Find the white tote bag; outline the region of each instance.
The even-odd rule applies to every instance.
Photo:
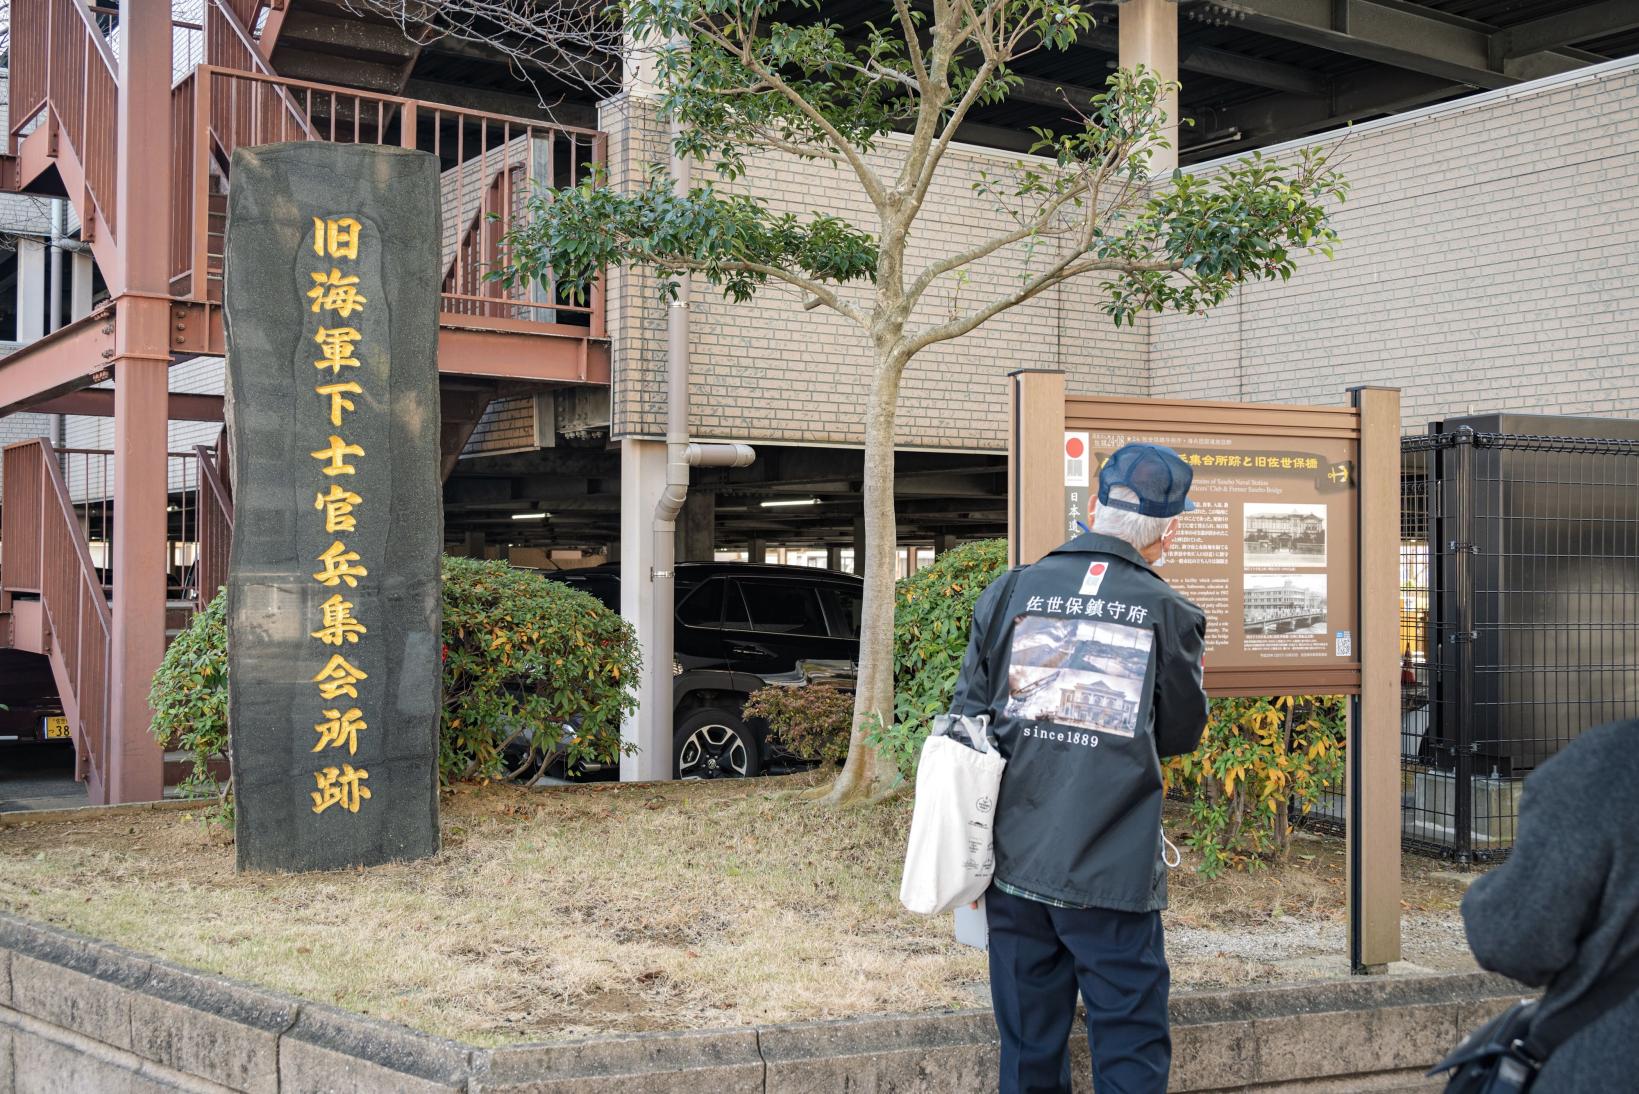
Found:
[[[915,802],[900,893],[901,903],[912,913],[930,915],[943,913],[976,900],[989,887],[994,867],[992,823],[1005,761],[991,746],[987,734],[988,717],[941,716],[924,744],[916,777]]]

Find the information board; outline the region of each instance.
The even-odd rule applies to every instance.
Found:
[[[1174,400],[1066,396],[1063,372],[1025,367],[1009,373],[1009,549],[1011,562],[1029,564],[1083,530],[1096,490],[1098,465],[1123,444],[1139,441],[1168,445],[1189,461],[1195,475],[1190,494],[1198,508],[1184,516],[1160,575],[1203,608],[1208,619],[1204,685],[1217,696],[1349,695],[1346,787],[1350,965],[1356,972],[1381,971],[1400,958],[1401,699],[1399,633],[1400,495],[1400,392],[1386,388],[1352,387],[1347,406],[1327,407]]]
[[[1159,573],[1175,588],[1201,607],[1208,619],[1206,668],[1209,689],[1230,694],[1245,686],[1264,694],[1273,684],[1300,676],[1335,689],[1357,683],[1358,558],[1356,474],[1359,428],[1350,409],[1073,397],[1065,401],[1064,462],[1064,534],[1078,535],[1096,497],[1098,468],[1122,445],[1138,442],[1166,445],[1192,466],[1194,478],[1190,496],[1197,508],[1185,516]]]

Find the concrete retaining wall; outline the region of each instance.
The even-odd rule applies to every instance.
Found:
[[[995,1089],[996,1031],[988,1011],[882,1017],[705,1032],[614,1036],[560,1043],[480,1049],[184,968],[70,933],[0,914],[0,1094],[83,1091],[130,1094],[170,1091],[325,1092],[348,1091],[677,1094],[814,1094],[829,1091],[947,1094]],[[1179,996],[1174,1000],[1174,1091],[1275,1090],[1437,1090],[1419,1079],[1420,1071],[1519,992],[1508,982],[1487,974],[1295,985]],[[1078,1034],[1076,1071],[1084,1083],[1086,1045]]]

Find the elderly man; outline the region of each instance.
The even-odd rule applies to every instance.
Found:
[[[1166,905],[1161,758],[1195,750],[1208,717],[1202,679],[1205,615],[1156,573],[1190,503],[1191,468],[1167,447],[1134,444],[1120,449],[1101,469],[1092,530],[994,584],[980,598],[953,705],[955,713],[989,716],[1007,765],[996,806],[994,883],[986,895],[992,998],[1001,1037],[1001,1094],[1071,1091],[1068,1045],[1078,984],[1086,1005],[1094,1084],[1099,1094],[1163,1094],[1170,1070],[1169,979],[1159,912]]]

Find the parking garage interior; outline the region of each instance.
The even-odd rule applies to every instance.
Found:
[[[450,554],[507,559],[520,566],[551,570],[620,561],[621,454],[609,445],[607,419],[597,423],[598,393],[558,390],[499,401],[490,407],[444,486],[445,542]],[[757,460],[747,468],[696,470],[678,530],[679,560],[780,562],[853,572],[855,555],[863,550],[863,451],[856,448],[757,444]],[[896,458],[895,493],[902,576],[959,543],[1006,535],[1005,455],[993,453],[900,450]]]

